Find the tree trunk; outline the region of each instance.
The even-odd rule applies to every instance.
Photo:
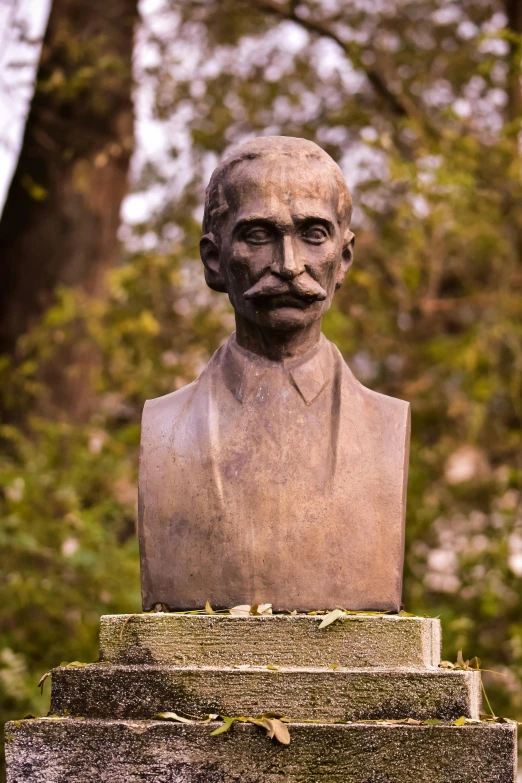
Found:
[[[138,16],[137,0],[54,0],[41,54],[35,91],[26,125],[22,149],[0,222],[0,353],[14,353],[18,337],[32,327],[52,302],[55,289],[60,285],[80,287],[87,295],[103,296],[105,272],[113,265],[118,254],[117,234],[120,206],[126,191],[129,162],[133,144],[132,70],[133,31]]]

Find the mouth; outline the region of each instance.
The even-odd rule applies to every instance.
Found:
[[[300,296],[294,293],[288,292],[284,292],[277,294],[270,294],[254,297],[252,298],[255,304],[270,310],[275,309],[288,307],[301,309],[303,310],[310,306],[315,300],[310,298]]]

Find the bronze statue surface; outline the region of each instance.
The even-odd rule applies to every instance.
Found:
[[[354,610],[399,610],[401,602],[405,505],[409,444],[409,404],[368,390],[355,379],[336,347],[321,334],[321,320],[352,263],[351,198],[340,170],[328,155],[311,141],[287,137],[262,137],[242,145],[214,171],[207,191],[201,251],[208,286],[227,293],[235,311],[236,330],[194,382],[171,394],[146,402],[143,418],[139,489],[139,526],[143,607],[146,611],[160,602],[171,609],[201,608],[207,600],[216,608],[241,604],[272,603],[274,610],[309,610],[339,606]]]

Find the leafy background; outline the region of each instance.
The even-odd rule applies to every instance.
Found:
[[[81,288],[61,287],[39,323],[19,340],[15,354],[0,358],[2,409],[8,412],[1,429],[0,485],[0,538],[4,567],[0,582],[0,694],[3,719],[47,711],[47,699],[35,687],[41,673],[63,660],[96,660],[99,615],[140,610],[138,553],[135,532],[137,463],[142,402],[191,382],[234,326],[227,301],[206,289],[197,251],[204,189],[211,170],[229,147],[257,134],[297,135],[316,140],[340,163],[355,196],[356,264],[323,324],[326,335],[336,343],[359,379],[373,389],[412,401],[412,428],[404,596],[406,610],[442,618],[445,658],[455,660],[459,648],[505,676],[484,675],[495,712],[522,720],[522,437],[522,209],[519,94],[520,38],[506,4],[492,0],[408,0],[344,3],[331,0],[288,2],[221,0],[162,2],[143,2],[135,56],[136,149],[132,169],[132,193],[124,204],[120,259],[108,275],[104,296],[89,296]],[[91,356],[88,378],[82,377],[92,401],[89,415],[79,421],[53,405],[53,377],[73,378],[82,349]]]

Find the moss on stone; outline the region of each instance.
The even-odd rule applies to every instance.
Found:
[[[290,724],[291,745],[281,746],[268,739],[264,731],[249,725],[236,725],[225,735],[210,737],[214,725],[188,725],[143,721],[87,720],[66,719],[58,722],[37,720],[16,727],[8,723],[7,730],[15,736],[7,747],[9,783],[98,783],[102,780],[118,783],[201,783],[210,781],[252,783],[319,783],[470,783],[515,783],[516,726],[507,724],[417,726],[372,724],[323,725]]]

